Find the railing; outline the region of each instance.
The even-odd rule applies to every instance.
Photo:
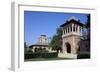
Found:
[[[76,32],[69,32],[71,33],[63,34],[62,37],[64,37],[72,35],[76,35],[81,36],[81,34]]]

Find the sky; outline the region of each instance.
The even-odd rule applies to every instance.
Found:
[[[52,36],[56,34],[56,29],[61,25],[67,21],[67,19],[68,19],[73,16],[80,20],[81,23],[85,24],[87,22],[87,18],[86,16],[87,14],[80,13],[82,14],[78,13],[68,13],[54,12],[41,12],[37,11],[39,12],[33,11],[24,11],[24,43],[25,41],[28,46],[34,44],[36,44],[38,41],[38,37],[39,39],[40,35],[45,35],[49,38],[50,37],[54,37]]]

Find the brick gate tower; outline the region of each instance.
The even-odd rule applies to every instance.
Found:
[[[79,42],[82,35],[82,30],[83,24],[81,23],[80,22],[77,18],[73,17],[72,17],[68,19],[65,23],[61,25],[62,33],[63,31],[62,38],[62,52],[63,54],[67,54],[67,57],[69,54],[69,58],[73,55],[77,55],[77,53],[79,49]]]

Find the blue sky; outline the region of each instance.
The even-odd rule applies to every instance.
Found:
[[[46,35],[48,37],[52,37],[56,32],[56,28],[63,24],[66,20],[72,16],[73,16],[79,19],[81,23],[84,23],[82,24],[86,23],[87,19],[86,15],[88,14],[71,13],[66,13],[52,12],[43,12],[29,11],[24,11],[24,39],[28,46],[33,44],[37,43],[38,39],[42,33],[43,34]]]

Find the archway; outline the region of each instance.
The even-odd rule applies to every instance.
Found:
[[[67,53],[71,53],[71,45],[68,43],[66,43],[66,49]]]

